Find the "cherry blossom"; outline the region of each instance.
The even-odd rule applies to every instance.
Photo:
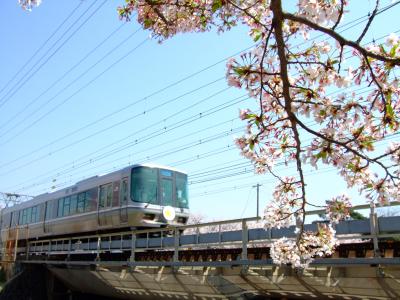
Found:
[[[335,232],[331,227],[324,224],[320,224],[316,233],[307,231],[303,232],[303,236],[301,240],[295,241],[284,237],[276,241],[272,246],[270,252],[271,257],[276,264],[290,264],[296,268],[305,268],[312,262],[315,257],[329,256],[333,254],[335,248],[338,244],[337,240],[334,236]]]
[[[296,267],[306,267],[314,256],[330,255],[336,244],[335,233],[331,226],[319,226],[317,234],[304,230],[305,214],[312,204],[308,198],[306,179],[304,172],[305,166],[317,169],[321,164],[334,167],[349,187],[356,187],[368,203],[385,204],[400,197],[400,143],[385,144],[386,139],[398,133],[400,124],[400,90],[398,76],[400,61],[400,41],[396,34],[390,34],[383,42],[373,41],[364,46],[363,40],[369,30],[373,30],[374,22],[379,6],[379,0],[355,40],[349,40],[337,30],[348,10],[348,0],[297,0],[297,10],[281,0],[156,0],[126,0],[126,5],[118,9],[121,19],[129,20],[135,11],[137,20],[144,28],[152,31],[154,37],[162,41],[179,33],[208,31],[213,28],[221,33],[241,23],[248,27],[250,36],[256,43],[255,47],[228,61],[226,74],[228,85],[246,90],[259,106],[256,110],[244,109],[240,110],[240,117],[246,124],[245,133],[235,141],[243,156],[251,160],[257,173],[270,173],[277,179],[277,185],[265,210],[263,221],[266,228],[296,226],[297,237],[293,240],[285,238],[276,241],[270,251],[275,263],[291,264]],[[348,215],[352,202],[344,195],[329,200],[326,207],[328,218],[333,225]],[[275,168],[277,162],[295,167],[296,175],[288,178],[281,175]],[[314,37],[323,34],[323,38],[315,41]]]
[[[351,205],[349,197],[346,195],[340,195],[328,201],[327,200],[326,214],[331,223],[335,224],[349,216],[350,214]]]
[[[18,0],[19,4],[24,10],[31,11],[33,7],[38,6],[40,5],[42,1],[40,0]]]

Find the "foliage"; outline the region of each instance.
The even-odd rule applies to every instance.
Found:
[[[367,218],[360,213],[356,211],[351,211],[349,216],[354,220],[366,220]]]
[[[230,59],[227,64],[227,80],[229,85],[245,89],[259,104],[259,111],[242,110],[239,117],[247,123],[246,133],[236,141],[243,155],[253,162],[257,173],[269,172],[276,177],[278,183],[273,194],[273,199],[265,211],[265,226],[270,227],[283,227],[295,223],[297,227],[297,237],[296,241],[278,240],[272,250],[275,263],[291,263],[295,266],[305,267],[315,255],[330,255],[335,245],[334,230],[329,226],[321,228],[317,233],[306,232],[304,228],[305,212],[310,203],[307,197],[304,170],[305,164],[317,168],[318,164],[326,164],[336,168],[349,187],[357,187],[369,202],[386,203],[399,197],[400,143],[392,143],[382,152],[375,145],[398,131],[400,114],[399,83],[395,73],[400,63],[400,45],[398,37],[392,33],[386,40],[386,44],[362,46],[361,41],[371,28],[379,5],[378,1],[363,30],[355,41],[347,39],[337,31],[348,6],[347,0],[298,0],[296,13],[286,12],[280,0],[126,0],[126,6],[119,8],[119,16],[126,21],[136,12],[138,22],[151,31],[161,41],[178,33],[207,31],[213,28],[223,32],[240,23],[248,25],[250,35],[257,44],[253,49],[241,55],[239,59]],[[326,203],[329,220],[334,223],[350,214],[351,203],[347,197],[339,195]],[[282,177],[274,169],[275,162],[283,160],[287,164],[292,162],[296,165],[297,175],[292,177]],[[352,85],[369,88],[368,95],[358,95],[345,89]],[[323,42],[309,42],[310,37],[322,33],[325,37]],[[351,53],[351,60],[346,60],[345,53]],[[313,121],[314,125],[309,125],[308,119]]]

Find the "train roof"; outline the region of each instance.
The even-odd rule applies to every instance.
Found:
[[[143,164],[135,164],[109,173],[93,176],[79,181],[72,185],[67,187],[50,193],[46,193],[35,196],[32,200],[25,201],[7,208],[4,208],[2,212],[5,213],[30,207],[44,202],[50,200],[63,197],[67,195],[72,194],[78,193],[102,184],[105,184],[119,177],[119,175],[129,174],[131,169],[137,167],[145,167],[166,169],[174,171],[181,173],[188,174],[181,170],[171,167],[163,165],[152,163],[145,163]]]

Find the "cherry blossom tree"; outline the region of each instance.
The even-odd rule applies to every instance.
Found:
[[[351,40],[339,33],[338,29],[348,8],[348,0],[298,0],[296,8],[287,1],[283,2],[291,8],[282,7],[282,0],[126,0],[126,4],[118,9],[121,19],[128,21],[134,15],[143,27],[152,31],[154,37],[162,41],[179,33],[208,31],[214,28],[220,33],[240,24],[248,25],[250,35],[257,44],[253,49],[227,62],[227,81],[229,85],[246,90],[257,101],[259,108],[254,111],[247,109],[240,111],[240,118],[247,123],[247,131],[236,142],[243,155],[253,162],[257,173],[269,173],[276,177],[278,183],[273,194],[272,200],[265,210],[265,227],[280,227],[296,224],[297,239],[291,240],[284,238],[275,242],[271,249],[271,255],[276,263],[290,263],[297,267],[306,267],[313,257],[331,254],[336,244],[335,233],[332,226],[320,226],[317,232],[306,232],[304,225],[306,210],[313,204],[308,200],[304,170],[308,165],[315,169],[320,163],[335,167],[346,182],[349,188],[356,186],[369,202],[383,204],[399,199],[400,153],[400,143],[396,142],[389,144],[384,139],[399,131],[400,104],[399,100],[400,90],[397,75],[400,63],[400,39],[394,34],[389,35],[384,43],[363,45],[363,40],[368,31],[372,30],[375,17],[379,8],[379,0],[364,27],[355,39]],[[349,215],[351,203],[347,196],[339,195],[327,202],[327,213],[332,225]],[[295,164],[297,174],[292,177],[283,177],[273,168],[277,161]],[[368,88],[367,94],[358,94],[347,89],[353,85]],[[376,146],[382,141],[386,142],[386,150]],[[322,35],[320,42],[312,41],[316,35]]]
[[[275,242],[271,249],[271,255],[276,263],[289,263],[297,267],[306,267],[315,256],[330,255],[336,246],[335,232],[332,225],[347,217],[350,213],[351,201],[346,195],[339,195],[326,202],[326,210],[330,225],[320,225],[317,232],[306,231],[304,227],[306,211],[313,204],[308,199],[304,170],[307,165],[316,169],[320,163],[336,168],[349,187],[358,187],[360,193],[372,204],[386,204],[393,200],[400,200],[400,142],[387,143],[386,138],[398,133],[400,112],[398,69],[400,64],[400,39],[394,34],[390,34],[384,43],[362,44],[366,34],[371,30],[379,8],[378,0],[364,27],[353,41],[342,35],[338,29],[348,8],[348,0],[298,0],[295,10],[291,1],[283,2],[291,8],[282,7],[282,0],[126,0],[126,4],[118,9],[121,19],[128,21],[135,14],[139,23],[161,41],[172,37],[178,33],[193,32],[204,32],[216,28],[218,32],[224,32],[239,24],[248,26],[250,35],[256,43],[253,49],[227,62],[227,81],[229,85],[246,90],[258,102],[259,110],[243,109],[239,117],[247,123],[246,132],[236,142],[243,155],[253,162],[257,173],[270,173],[278,180],[271,201],[265,209],[264,220],[265,228],[285,227],[295,224],[297,236],[295,240],[284,238]],[[296,176],[282,177],[273,166],[279,161],[283,161],[287,164],[294,163],[296,170]],[[41,0],[19,0],[20,6],[28,11],[40,4]],[[358,94],[348,88],[355,86],[367,89],[367,93]],[[318,34],[322,36],[319,42],[313,41]],[[376,147],[383,142],[386,148]]]

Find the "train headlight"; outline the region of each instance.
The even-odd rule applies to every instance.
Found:
[[[169,206],[165,206],[163,209],[162,213],[164,218],[168,221],[172,221],[174,220],[176,215],[175,210],[173,207]]]

